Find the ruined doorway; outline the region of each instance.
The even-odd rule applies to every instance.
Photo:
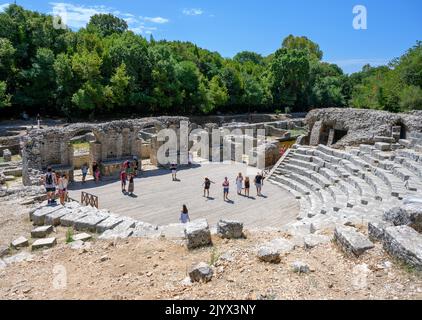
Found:
[[[73,171],[72,178],[73,181],[82,182],[82,169],[85,164],[88,168],[88,173],[85,181],[94,180],[92,169],[93,162],[97,160],[96,154],[98,154],[97,150],[100,145],[93,131],[89,130],[82,130],[74,133],[72,138],[70,138],[68,148],[69,146],[69,162],[71,165]]]

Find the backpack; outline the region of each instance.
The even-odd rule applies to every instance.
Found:
[[[53,178],[52,173],[47,173],[46,176],[46,185],[53,185]]]

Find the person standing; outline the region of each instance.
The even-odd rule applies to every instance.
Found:
[[[212,182],[208,177],[205,177],[205,180],[203,184],[204,188],[204,197],[205,197],[207,193],[207,197],[209,198],[209,192],[211,184],[211,183],[214,184],[213,180]]]
[[[228,197],[229,191],[229,185],[230,185],[229,181],[227,177],[225,177],[225,179],[222,185],[223,187],[223,195],[224,201],[229,201]]]
[[[85,183],[86,182],[86,178],[88,173],[88,165],[85,163],[82,167],[81,169],[82,173],[82,183]]]
[[[39,113],[38,113],[36,118],[37,124],[38,129],[42,128],[40,127],[41,121],[41,117]]]
[[[57,181],[56,177],[51,167],[47,167],[47,172],[43,178],[43,183],[46,189],[47,195],[48,205],[51,205],[55,203],[55,201],[54,197],[56,189]]]
[[[177,181],[177,164],[173,162],[170,166],[171,173],[172,175],[172,179],[173,181]]]
[[[58,182],[58,189],[60,200],[61,205],[64,205],[67,199],[68,181],[66,174],[62,174]]]
[[[139,162],[137,157],[134,157],[134,173],[136,177],[138,174]]]
[[[250,181],[249,177],[246,177],[245,180],[245,197],[246,195],[249,199],[250,189]]]
[[[132,173],[129,178],[129,182],[128,191],[130,196],[133,196],[134,194],[134,176]]]
[[[257,190],[257,196],[261,196],[262,195],[261,193],[262,189],[262,185],[264,178],[261,173],[258,173],[255,177],[255,178],[254,182]]]
[[[190,218],[188,213],[188,209],[187,209],[186,205],[183,205],[183,206],[179,220],[182,224],[186,224],[186,223],[190,222]]]
[[[120,176],[122,192],[124,192],[122,193],[126,192],[127,175],[127,174],[124,168],[121,171]]]
[[[241,195],[241,193],[243,186],[243,178],[242,173],[239,173],[237,177],[236,176],[236,181],[237,191],[238,195]]]
[[[96,184],[97,183],[99,183],[100,179],[100,170],[98,166],[96,166],[96,170],[94,174]]]

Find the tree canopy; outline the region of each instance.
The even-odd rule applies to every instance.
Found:
[[[339,66],[322,61],[323,53],[318,44],[305,37],[287,36],[277,51],[265,57],[255,52],[243,51],[230,58],[223,58],[219,53],[210,51],[188,42],[147,39],[130,31],[125,21],[110,14],[93,15],[87,25],[76,32],[69,29],[54,29],[52,16],[27,10],[13,3],[0,14],[0,106],[3,114],[16,114],[24,110],[32,115],[41,112],[69,117],[88,117],[121,115],[197,114],[247,112],[268,112],[289,110],[294,112],[307,111],[312,108],[343,107],[371,108],[393,111],[399,111],[422,108],[422,50],[420,41],[401,57],[394,60],[387,66],[377,67],[365,66],[362,71],[351,75],[345,75]]]

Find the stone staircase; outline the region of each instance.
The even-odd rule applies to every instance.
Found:
[[[285,158],[277,166],[272,172],[268,179],[272,183],[286,189],[300,201],[300,213],[298,217],[299,222],[294,224],[295,232],[298,225],[306,226],[304,234],[318,232],[319,229],[333,229],[339,225],[359,225],[366,226],[368,222],[381,220],[385,210],[401,204],[403,199],[410,196],[422,196],[422,153],[414,149],[405,148],[405,144],[413,147],[422,144],[422,133],[405,142],[401,140],[399,144],[380,141],[373,145],[361,145],[357,148],[349,148],[341,151],[322,145],[311,147],[295,145]]]
[[[79,232],[89,232],[94,234],[98,234],[98,239],[113,239],[134,237],[155,238],[163,237],[173,240],[181,240],[185,239],[185,232],[186,225],[180,224],[173,224],[162,226],[157,226],[136,220],[132,218],[114,214],[107,210],[100,210],[96,208],[84,206],[74,200],[63,205],[49,206],[44,203],[34,209],[30,212],[30,219],[35,227],[44,226],[60,226],[74,229]]]

